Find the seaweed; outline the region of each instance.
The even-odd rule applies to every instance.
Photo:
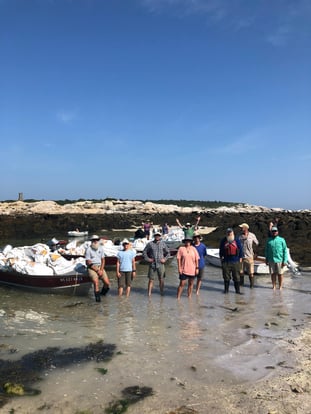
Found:
[[[10,398],[16,397],[20,395],[36,395],[41,391],[30,388],[30,385],[41,380],[43,371],[52,368],[63,368],[75,364],[90,361],[102,362],[103,361],[107,362],[113,357],[116,347],[114,344],[105,344],[101,341],[90,344],[84,347],[62,349],[58,347],[49,347],[45,349],[36,351],[25,355],[20,359],[15,361],[9,360],[4,360],[0,359],[0,376],[1,380],[0,387],[0,407],[2,407],[8,402]]]
[[[137,386],[129,386],[122,390],[122,398],[118,400],[112,401],[110,402],[108,407],[104,410],[106,414],[121,414],[125,413],[130,405],[134,404],[143,399],[154,394],[151,387],[141,387]]]

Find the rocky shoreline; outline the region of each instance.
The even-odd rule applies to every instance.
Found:
[[[165,205],[148,202],[134,201],[107,200],[103,202],[84,201],[68,204],[62,206],[53,201],[44,201],[28,203],[20,201],[0,203],[0,241],[17,238],[21,239],[35,236],[40,237],[53,237],[58,234],[67,234],[67,231],[77,228],[94,232],[116,229],[136,229],[149,218],[156,226],[166,222],[174,226],[177,218],[183,223],[187,221],[194,223],[198,215],[201,215],[200,227],[203,234],[206,227],[215,227],[216,229],[204,237],[205,243],[212,247],[218,247],[219,241],[227,227],[232,227],[238,232],[238,225],[244,222],[248,223],[251,231],[255,233],[260,243],[258,254],[262,255],[267,235],[268,223],[278,217],[280,233],[286,240],[291,252],[292,258],[303,266],[311,266],[311,210],[296,211],[268,208],[243,204],[232,207],[220,207],[216,209],[210,209],[198,207],[179,207],[175,205]]]

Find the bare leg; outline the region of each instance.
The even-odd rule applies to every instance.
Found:
[[[196,295],[199,295],[199,293],[202,281],[199,277],[197,280],[196,289]]]
[[[251,274],[249,275],[250,287],[251,288],[255,287],[254,286],[254,276],[255,275]]]
[[[187,292],[189,299],[192,295],[193,288],[194,282],[194,277],[192,277],[188,279],[188,287]]]
[[[119,287],[118,290],[118,296],[122,296],[123,294],[123,287]]]
[[[160,293],[163,297],[164,293],[164,280],[163,278],[159,278]]]
[[[131,286],[127,286],[126,289],[126,296],[127,298],[130,294]]]
[[[283,286],[283,275],[280,275],[279,273],[278,277],[279,289],[281,290]]]
[[[148,296],[151,296],[151,294],[153,286],[153,280],[149,279],[148,286]]]
[[[276,288],[276,274],[272,273],[274,274],[271,274],[271,278],[273,289],[274,291]]]
[[[99,292],[99,278],[94,278],[93,281],[94,286],[94,290],[95,292]]]
[[[177,290],[177,299],[180,299],[182,293],[186,280],[181,280]]]
[[[99,289],[99,280],[100,279],[97,278],[93,279],[94,291],[94,293],[96,302],[100,302],[101,301]]]

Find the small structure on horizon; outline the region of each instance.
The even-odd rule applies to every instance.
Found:
[[[18,195],[18,201],[24,201],[23,192],[20,192]]]

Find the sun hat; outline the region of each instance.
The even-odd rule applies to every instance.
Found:
[[[122,241],[122,245],[126,244],[130,244],[129,240],[126,238],[125,237]]]
[[[249,225],[247,223],[243,223],[238,226],[241,228],[245,228],[249,229]]]
[[[186,236],[182,241],[183,243],[187,241],[191,241],[192,243],[192,238],[190,236]]]
[[[226,229],[226,233],[230,233],[233,232],[233,229],[230,227]]]
[[[196,230],[193,234],[193,238],[198,237],[202,238],[201,237],[201,236],[199,232],[197,231]]]
[[[93,240],[100,240],[99,236],[97,235],[92,235],[91,240],[90,238],[91,242]]]
[[[154,236],[158,236],[157,235],[161,236],[162,234],[158,231],[157,230],[154,234]]]
[[[191,226],[191,224],[192,223],[188,222],[187,221],[186,226]]]
[[[271,231],[278,231],[278,228],[275,226],[274,225],[271,229]]]

